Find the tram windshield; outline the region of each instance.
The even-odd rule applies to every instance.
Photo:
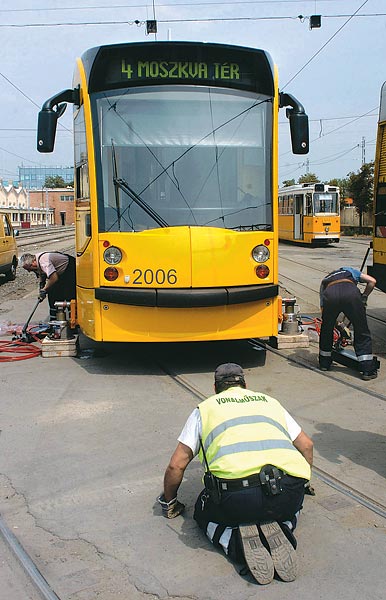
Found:
[[[167,226],[208,226],[240,230],[270,230],[272,226],[272,98],[238,90],[197,86],[152,86],[93,94],[92,99],[94,125],[96,119],[96,160],[98,173],[99,225],[101,231],[139,231]]]
[[[338,214],[339,210],[338,201],[338,194],[335,192],[331,193],[314,193],[314,211],[315,215],[322,213],[329,213]]]

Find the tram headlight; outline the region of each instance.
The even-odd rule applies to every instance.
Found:
[[[118,277],[119,274],[117,269],[114,267],[107,267],[104,272],[104,276],[107,281],[115,281]]]
[[[103,257],[105,262],[109,264],[114,265],[118,264],[122,259],[122,253],[119,248],[113,246],[109,246],[104,252]]]
[[[268,266],[262,264],[256,267],[256,274],[258,278],[263,279],[268,277],[270,273],[270,270]]]
[[[269,249],[264,245],[259,245],[255,247],[254,247],[252,251],[252,258],[257,262],[261,263],[265,262],[269,259],[270,255]]]

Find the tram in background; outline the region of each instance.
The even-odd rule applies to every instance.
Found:
[[[57,121],[69,101],[74,104],[77,294],[78,323],[85,334],[96,341],[153,342],[223,340],[277,335],[281,302],[278,292],[277,176],[278,148],[278,108],[287,106],[293,153],[308,153],[308,119],[303,107],[292,95],[278,92],[277,73],[269,55],[263,50],[208,43],[174,42],[148,42],[103,46],[90,49],[78,59],[72,88],[59,93],[45,102],[39,114],[38,129],[38,151],[53,151]]]
[[[314,245],[325,245],[340,242],[340,213],[339,188],[331,185],[320,183],[305,183],[279,189],[278,200],[279,239],[288,241]]]
[[[368,266],[368,273],[377,279],[377,287],[386,293],[386,81],[382,86],[380,98],[380,105],[378,125],[374,171],[374,209],[373,232],[373,266]]]

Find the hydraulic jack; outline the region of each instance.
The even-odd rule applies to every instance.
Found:
[[[361,365],[353,349],[346,347],[351,341],[351,333],[349,327],[342,323],[338,323],[335,328],[339,333],[339,337],[333,346],[332,355],[332,360],[337,363],[341,364],[357,371],[361,371]],[[379,370],[380,366],[380,362],[374,355],[373,360],[373,368]]]

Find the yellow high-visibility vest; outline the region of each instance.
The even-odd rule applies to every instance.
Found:
[[[236,479],[260,472],[261,468],[267,464],[273,465],[290,475],[309,480],[311,475],[310,465],[292,443],[287,428],[284,409],[278,401],[268,395],[236,387],[232,387],[203,401],[199,406],[202,423],[202,441],[210,470],[217,477],[227,479]],[[199,454],[200,461],[205,465],[201,448]]]

